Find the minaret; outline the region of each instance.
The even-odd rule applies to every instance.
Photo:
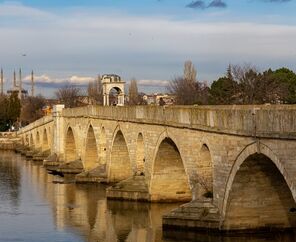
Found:
[[[3,70],[1,67],[1,78],[0,76],[1,80],[1,95],[3,95],[3,84],[4,78],[3,74]]]
[[[19,74],[19,96],[18,94],[20,101],[22,97],[22,74],[21,69],[20,67]]]
[[[14,69],[14,73],[13,84],[13,89],[17,87],[16,82],[16,73]]]
[[[31,96],[34,97],[34,73],[32,69],[31,76],[31,86],[32,84],[31,89]]]

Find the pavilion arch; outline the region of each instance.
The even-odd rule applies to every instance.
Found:
[[[122,132],[119,128],[117,128],[114,133],[111,151],[111,158],[109,166],[109,181],[111,182],[115,182],[123,180],[128,178],[132,176],[132,168],[129,155],[127,144],[124,136]]]
[[[109,95],[109,104],[112,105],[116,105],[120,104],[120,96],[124,93],[122,89],[120,87],[116,86],[111,86],[113,87],[110,87],[108,95]]]
[[[187,174],[186,173],[181,154],[175,142],[171,138],[167,136],[162,138],[157,147],[156,153],[154,157],[151,180],[150,185],[150,189],[151,201],[162,201],[166,202],[177,201],[190,201],[192,197]]]
[[[67,129],[65,143],[65,162],[68,162],[73,161],[77,159],[76,144],[73,131],[71,127],[68,127]]]
[[[143,134],[141,133],[139,133],[137,138],[136,155],[136,173],[139,175],[144,175],[145,167],[145,152],[144,141]]]
[[[99,141],[99,161],[100,165],[106,165],[107,161],[107,141],[106,132],[104,127],[102,127],[101,130]]]
[[[208,197],[213,195],[213,165],[212,156],[209,148],[207,144],[204,143],[199,150],[196,169],[197,168],[197,182],[195,190],[195,198],[198,198],[206,196]]]
[[[50,149],[48,137],[48,133],[46,129],[43,130],[43,135],[41,136],[43,136],[42,140],[43,138],[42,143],[42,150],[45,151],[49,150]]]
[[[261,143],[253,143],[246,147],[238,156],[233,166],[227,182],[225,195],[223,202],[221,227],[228,230],[243,229],[266,228],[285,228],[296,227],[296,218],[295,214],[291,212],[296,207],[295,200],[295,195],[291,186],[291,181],[286,171],[280,161],[272,151],[268,147]]]
[[[98,152],[97,147],[97,143],[93,127],[92,125],[89,125],[87,133],[85,150],[84,163],[83,161],[85,170],[89,170],[93,169],[99,165]]]

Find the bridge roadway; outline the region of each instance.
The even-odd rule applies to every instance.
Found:
[[[61,173],[75,173],[77,182],[105,182],[114,184],[107,191],[107,196],[111,199],[143,200],[153,202],[167,202],[182,201],[187,203],[163,217],[164,227],[179,227],[196,229],[231,230],[285,229],[296,226],[295,202],[296,198],[296,105],[228,106],[186,106],[164,107],[151,106],[111,107],[91,106],[64,110],[63,105],[56,105],[52,115],[33,122],[18,132],[24,147],[30,152],[35,151],[51,154],[44,162],[45,167],[55,167]]]

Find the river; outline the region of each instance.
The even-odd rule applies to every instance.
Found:
[[[42,166],[26,160],[19,155],[12,152],[0,151],[0,241],[11,241],[40,242],[44,241],[57,242],[84,242],[88,241],[105,242],[178,242],[186,241],[213,242],[246,242],[279,241],[283,242],[296,241],[295,233],[282,233],[242,236],[230,236],[226,237],[215,235],[173,231],[162,231],[161,222],[161,216],[179,205],[177,204],[155,204],[115,201],[107,201],[105,195],[105,185],[82,185],[74,184],[70,180],[66,181],[59,177],[48,174]]]

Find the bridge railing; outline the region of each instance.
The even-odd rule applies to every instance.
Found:
[[[92,106],[70,109],[64,109],[61,116],[68,117],[89,117],[123,121],[163,125],[178,127],[182,127],[212,132],[249,136],[270,137],[296,138],[296,105],[234,105],[224,106],[170,106],[166,107],[154,106],[126,106],[122,107],[116,106],[105,107],[99,106]]]

